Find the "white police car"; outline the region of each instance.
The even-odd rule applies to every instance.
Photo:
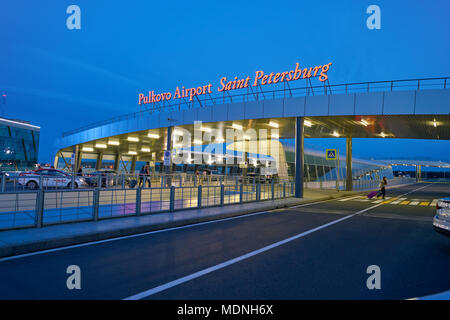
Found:
[[[42,187],[66,187],[71,188],[72,184],[72,177],[68,174],[62,171],[50,168],[42,168],[34,171],[21,173],[18,178],[18,183],[30,189],[34,189],[39,188],[42,182]],[[74,187],[78,188],[79,186],[86,185],[86,183],[84,179],[80,177],[76,177],[74,181]]]
[[[433,220],[433,226],[435,230],[439,232],[448,236],[450,236],[450,198],[443,198],[438,201],[436,205],[436,214]]]

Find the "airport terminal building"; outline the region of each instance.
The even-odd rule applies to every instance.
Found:
[[[107,120],[67,132],[58,140],[54,167],[69,170],[77,170],[80,166],[92,169],[109,168],[130,173],[137,172],[147,161],[155,172],[181,172],[192,173],[201,168],[209,168],[218,174],[229,175],[245,175],[251,172],[275,174],[280,178],[296,182],[296,196],[302,196],[304,187],[311,183],[344,180],[347,189],[351,190],[355,179],[377,179],[381,176],[392,177],[392,169],[389,164],[352,158],[352,138],[379,138],[450,139],[450,91],[447,85],[449,78],[399,80],[330,85],[326,71],[331,67],[330,63],[323,66],[307,68],[302,73],[298,65],[291,71],[267,74],[258,70],[255,76],[227,81],[226,77],[221,78],[215,94],[212,84],[191,88],[177,87],[173,92],[138,94],[136,102],[142,106],[151,105],[142,111]],[[341,155],[335,149],[331,158],[324,151],[304,150],[304,138],[329,138],[333,137],[346,138],[346,153]],[[319,85],[313,85],[314,79],[319,80]]]
[[[30,170],[37,164],[38,158],[39,145],[40,127],[33,125],[25,121],[12,119],[0,118],[0,171],[15,171]]]

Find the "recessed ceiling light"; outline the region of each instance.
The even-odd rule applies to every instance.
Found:
[[[242,130],[243,128],[244,127],[238,124],[234,123],[232,124],[232,128],[233,128],[237,130]]]
[[[110,140],[109,139],[108,144],[113,145],[120,145],[120,142],[117,140]]]
[[[107,148],[107,144],[101,143],[96,143],[95,146],[97,148]]]
[[[160,137],[158,134],[150,133],[149,132],[147,136],[150,138],[159,139]]]
[[[312,127],[312,122],[308,120],[304,120],[304,125],[308,127]]]
[[[82,149],[82,151],[91,152],[95,151],[94,150],[94,148],[86,146],[83,146]]]
[[[279,128],[279,124],[278,123],[274,121],[270,121],[269,124],[269,126],[276,128]]]
[[[138,142],[139,140],[139,138],[135,137],[128,137],[127,140],[133,142]]]

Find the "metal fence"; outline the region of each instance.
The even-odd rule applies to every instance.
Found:
[[[4,230],[31,227],[37,227],[65,223],[87,221],[95,221],[111,218],[143,215],[157,213],[172,212],[185,209],[202,208],[293,197],[295,190],[295,183],[291,181],[275,181],[259,183],[254,179],[243,179],[239,176],[232,179],[224,179],[226,184],[221,182],[201,183],[190,182],[180,186],[160,187],[157,183],[151,187],[146,186],[133,188],[117,186],[104,188],[99,184],[96,188],[76,189],[51,189],[41,188],[34,190],[8,191],[0,193],[0,230]],[[314,185],[310,182],[304,182],[304,188],[338,189],[345,189],[345,182],[328,181],[324,183],[319,181]],[[353,180],[353,190],[357,191],[378,189],[380,180]],[[414,178],[395,178],[388,181],[388,186],[397,185],[416,182]]]
[[[7,175],[0,176],[0,193],[11,192],[31,191],[36,189],[51,190],[65,190],[106,188],[109,189],[113,188],[120,189],[140,187],[149,188],[154,187],[168,188],[172,186],[181,187],[214,186],[237,184],[241,183],[246,184],[271,183],[273,179],[275,183],[291,183],[293,179],[268,178],[263,176],[250,176],[244,177],[240,176],[218,175],[201,175],[197,176],[193,174],[183,173],[165,174],[155,173],[148,175],[142,176],[138,174],[129,174],[123,173],[117,174],[93,175],[86,174],[81,176],[69,174],[68,172],[66,177],[57,177],[50,175],[26,174],[23,172],[12,172]]]
[[[87,221],[95,221],[118,217],[137,216],[157,213],[172,212],[185,209],[202,208],[273,199],[285,198],[293,195],[294,189],[294,182],[257,184],[237,183],[232,184],[185,186],[172,186],[168,188],[155,187],[147,188],[106,188],[58,190],[42,189],[0,193],[0,230],[5,230],[29,227],[40,227],[64,223]]]
[[[314,181],[304,182],[305,188],[310,189],[323,189],[346,190],[347,188],[345,179],[343,180]],[[382,179],[354,179],[352,183],[352,190],[369,190],[378,188]],[[411,183],[416,182],[416,178],[404,177],[395,177],[388,180],[388,185],[397,185]]]

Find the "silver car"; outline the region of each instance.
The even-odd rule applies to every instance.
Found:
[[[450,236],[450,198],[443,198],[438,201],[436,205],[436,214],[433,220],[433,226],[435,230],[439,232],[448,236]]]

